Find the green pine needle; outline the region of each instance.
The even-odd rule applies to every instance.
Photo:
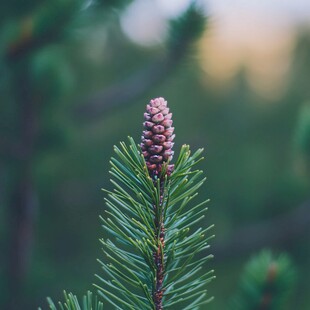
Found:
[[[119,147],[114,148],[116,156],[111,159],[111,172],[114,191],[105,191],[109,196],[105,199],[107,207],[106,215],[102,217],[103,227],[111,237],[106,240],[101,240],[106,257],[101,264],[104,271],[104,276],[97,276],[100,281],[100,285],[96,285],[99,294],[114,307],[121,309],[156,309],[153,299],[153,295],[156,278],[156,267],[154,262],[153,253],[157,250],[158,242],[155,231],[154,220],[155,215],[153,205],[159,206],[155,211],[162,215],[165,228],[165,247],[161,249],[165,268],[163,305],[165,309],[197,309],[212,299],[206,297],[206,285],[214,278],[213,271],[205,272],[205,264],[213,256],[205,254],[209,244],[210,237],[206,237],[210,228],[197,228],[196,224],[201,223],[207,210],[205,206],[208,200],[194,204],[190,204],[197,197],[197,192],[204,182],[201,171],[191,169],[202,159],[201,154],[203,150],[201,148],[192,155],[188,145],[183,145],[171,176],[165,178],[163,197],[160,199],[159,181],[154,184],[152,179],[149,175],[145,161],[133,139],[129,137],[129,144],[121,143]],[[163,204],[159,203],[162,198]]]
[[[79,301],[77,297],[71,293],[66,293],[66,291],[64,291],[64,302],[59,302],[55,306],[55,303],[49,298],[47,299],[49,306],[50,310],[103,310],[103,306],[102,302],[98,301],[97,297],[93,298],[93,294],[89,291],[87,293],[82,299],[81,304]],[[41,308],[38,309],[41,310]]]

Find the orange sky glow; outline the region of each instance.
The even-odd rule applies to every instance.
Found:
[[[202,67],[209,78],[206,82],[214,82],[220,87],[225,87],[238,72],[243,69],[250,87],[256,92],[267,99],[277,99],[285,93],[287,78],[291,64],[292,55],[296,42],[298,31],[301,27],[310,29],[310,1],[277,0],[271,1],[245,1],[241,0],[227,1],[213,1],[208,1],[210,10],[210,24],[199,45],[199,57]]]
[[[220,87],[226,87],[235,75],[243,69],[248,83],[253,90],[267,99],[277,99],[285,93],[287,78],[287,74],[290,70],[292,54],[295,46],[298,30],[302,28],[310,30],[310,0],[196,0],[209,18],[209,23],[206,31],[198,46],[198,58],[203,69],[206,73],[206,82],[211,82]],[[168,19],[176,17],[186,10],[191,0],[135,0],[127,9],[120,20],[124,32],[135,43],[147,46],[159,44],[164,40],[167,30]]]

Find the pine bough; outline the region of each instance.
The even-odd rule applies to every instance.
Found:
[[[162,97],[151,100],[144,115],[144,129],[140,147],[131,137],[128,144],[123,142],[114,148],[116,156],[111,159],[111,181],[114,187],[112,191],[104,190],[107,194],[106,203],[107,207],[106,214],[101,219],[109,238],[100,240],[106,257],[100,262],[105,274],[97,277],[100,283],[95,285],[99,295],[115,309],[152,309],[156,310],[181,309],[186,310],[203,308],[212,298],[207,297],[206,285],[214,278],[213,271],[206,271],[206,263],[213,255],[206,255],[209,247],[209,231],[212,226],[202,228],[196,225],[203,224],[208,200],[194,203],[198,190],[205,182],[201,171],[193,168],[201,159],[202,148],[192,154],[188,145],[183,145],[175,164],[171,164],[173,153],[172,149],[174,137],[171,116],[167,103]],[[65,307],[60,303],[60,309],[103,309],[102,304],[96,300],[93,308],[90,295],[85,297],[81,307],[76,297],[69,293],[66,297]],[[50,309],[57,309],[50,299]]]
[[[289,301],[296,283],[296,270],[289,257],[285,254],[281,254],[277,256],[273,255],[270,251],[264,250],[249,261],[246,266],[243,274],[238,292],[229,308],[232,310],[247,310],[251,309],[264,310],[276,310],[291,309],[290,306]]]

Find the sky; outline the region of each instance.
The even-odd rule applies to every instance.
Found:
[[[267,27],[285,27],[309,23],[310,19],[310,0],[210,0],[198,0],[196,1],[215,22],[217,27],[233,30],[227,32],[227,35],[231,34],[235,29],[239,29],[251,22],[251,24],[257,23],[257,27],[263,24]],[[167,19],[175,17],[182,13],[192,1],[188,0],[135,0],[127,9],[123,15],[121,20],[122,28],[129,38],[138,44],[146,45],[158,44],[163,40],[167,26]]]
[[[249,82],[258,93],[272,99],[275,94],[280,95],[285,91],[285,76],[289,71],[291,63],[291,57],[296,41],[296,35],[299,29],[308,27],[310,30],[310,0],[197,0],[197,2],[211,19],[207,30],[199,45],[199,58],[201,65],[207,76],[212,76],[214,81],[218,80],[222,86],[233,77],[241,67],[246,68],[245,73]],[[192,0],[135,0],[125,11],[121,18],[121,26],[128,38],[137,44],[150,47],[162,43],[165,39],[169,19],[176,17],[186,10]]]

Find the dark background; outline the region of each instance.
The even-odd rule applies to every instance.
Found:
[[[151,35],[147,41],[131,42],[122,29],[120,20],[128,10],[128,1],[99,1],[90,5],[68,0],[42,1],[29,0],[25,1],[1,1],[0,70],[0,291],[1,309],[34,309],[39,306],[46,308],[45,297],[51,296],[58,301],[63,289],[83,294],[95,280],[93,274],[101,272],[96,259],[102,256],[98,237],[105,237],[98,218],[104,209],[102,186],[109,189],[109,159],[112,155],[113,145],[132,136],[139,142],[144,109],[150,98],[161,96],[166,98],[173,114],[176,134],[176,153],[184,142],[194,149],[205,147],[206,160],[200,165],[208,177],[206,185],[201,191],[200,198],[211,198],[206,225],[214,223],[216,237],[211,244],[215,258],[209,267],[216,270],[217,280],[209,286],[210,294],[217,297],[208,309],[225,309],[234,293],[244,264],[253,255],[265,248],[289,254],[298,271],[298,283],[288,309],[306,309],[310,308],[309,289],[310,266],[309,217],[310,110],[309,106],[310,54],[310,28],[296,16],[284,26],[275,22],[262,29],[263,20],[250,18],[256,12],[233,9],[236,24],[226,27],[229,10],[223,15],[210,10],[206,30],[195,43],[183,41],[177,47],[162,35],[170,30],[159,32],[157,42]],[[266,17],[269,21],[273,13],[282,21],[276,6],[270,7]],[[195,21],[185,27],[190,36],[196,32]],[[148,29],[148,24],[139,26]],[[298,8],[302,11],[302,0]]]

